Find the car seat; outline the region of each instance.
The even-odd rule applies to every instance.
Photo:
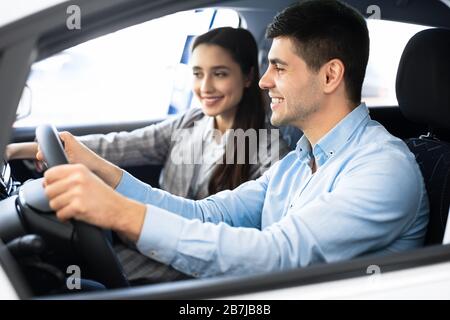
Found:
[[[400,110],[407,119],[411,121],[428,125],[428,132],[420,137],[407,139],[406,142],[409,148],[415,155],[423,176],[430,203],[430,216],[428,228],[425,240],[425,245],[442,243],[449,211],[450,195],[450,142],[440,140],[440,132],[447,132],[450,128],[450,30],[436,28],[421,31],[411,38],[405,48],[400,61],[396,81],[396,92]]]

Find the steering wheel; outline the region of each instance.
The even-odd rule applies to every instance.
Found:
[[[122,267],[110,243],[105,236],[104,232],[98,227],[73,219],[71,222],[74,226],[75,238],[75,245],[91,274],[95,275],[95,280],[98,280],[108,288],[118,288],[130,286],[123,272]],[[62,143],[55,127],[51,125],[42,125],[36,128],[36,138],[42,153],[49,168],[55,166],[69,163]]]

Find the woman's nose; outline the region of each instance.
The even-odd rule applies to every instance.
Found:
[[[206,92],[204,93],[213,92],[214,90],[214,86],[210,77],[208,76],[207,76],[203,78],[201,85],[201,92]]]

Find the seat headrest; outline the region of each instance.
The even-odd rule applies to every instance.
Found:
[[[400,109],[406,118],[412,121],[425,124],[432,128],[450,128],[450,30],[444,29],[427,29],[418,33],[411,38],[405,48],[400,61],[396,81],[396,93]]]

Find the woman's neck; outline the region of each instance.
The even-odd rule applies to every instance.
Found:
[[[214,117],[215,121],[214,122],[215,129],[219,130],[223,135],[227,130],[232,128],[234,120],[235,114],[235,110],[232,111],[234,112],[225,113],[218,115]]]

